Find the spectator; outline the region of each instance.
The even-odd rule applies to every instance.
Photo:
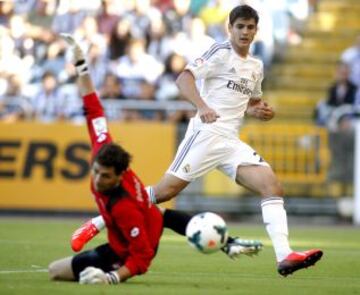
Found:
[[[116,25],[113,29],[111,35],[110,34],[109,49],[109,53],[108,53],[110,60],[116,60],[125,55],[125,50],[128,46],[132,37],[130,28],[131,24],[129,20],[127,19],[121,19]]]
[[[350,70],[350,78],[351,82],[355,84],[358,88],[358,90],[356,96],[356,105],[360,104],[360,34],[356,37],[356,41],[355,45],[347,49],[343,52],[341,56],[341,60],[349,66]]]
[[[9,29],[10,35],[13,40],[15,45],[15,49],[21,57],[23,57],[28,54],[33,54],[33,40],[27,37],[27,32],[26,28],[27,24],[25,21],[24,17],[17,15],[15,15],[10,18],[9,25]]]
[[[0,121],[11,122],[17,121],[23,119],[30,119],[32,110],[31,104],[29,98],[24,95],[22,89],[22,82],[18,75],[11,75],[8,80],[7,90],[6,90],[5,94],[0,97]]]
[[[199,17],[202,19],[208,30],[209,35],[213,37],[216,41],[221,42],[226,38],[226,32],[224,24],[227,20],[228,10],[227,4],[228,5],[227,1],[216,0],[213,4],[207,6],[202,8],[200,12]]]
[[[335,82],[330,86],[326,99],[320,102],[317,107],[315,112],[316,120],[318,125],[324,125],[328,126],[330,118],[334,110],[339,107],[346,104],[354,106],[355,101],[355,97],[357,89],[356,85],[350,81],[349,68],[347,64],[341,63],[337,66]]]
[[[19,53],[15,48],[15,43],[13,39],[9,34],[9,31],[4,28],[5,27],[0,26],[0,76],[5,77],[5,78],[12,74],[19,75],[22,81],[28,81],[30,74],[30,68],[32,64],[31,61],[25,59],[20,57]]]
[[[123,119],[127,121],[139,120],[152,121],[159,121],[163,120],[165,116],[164,111],[151,109],[137,109],[139,110],[131,109],[124,109],[123,112]],[[139,92],[136,99],[140,102],[139,103],[143,102],[154,101],[155,99],[155,85],[151,84],[145,80],[139,80],[138,83]]]
[[[125,98],[122,92],[122,86],[120,81],[118,77],[111,73],[107,73],[105,76],[103,85],[99,89],[99,97],[101,98],[102,102],[107,118],[111,121],[115,121],[119,120],[124,119],[124,112],[120,111],[118,106],[116,103],[117,100],[124,100]]]
[[[34,8],[30,10],[27,14],[27,18],[28,22],[35,26],[36,26],[47,29],[51,27],[52,22],[53,18],[56,8],[56,1],[42,0],[37,0]]]
[[[116,14],[115,10],[116,6],[115,5],[114,0],[102,0],[101,2],[101,6],[100,13],[96,16],[96,20],[98,25],[99,31],[99,33],[104,35],[106,36],[110,36],[114,28],[118,22],[120,18],[118,14]]]
[[[330,166],[328,172],[328,179],[329,181],[341,184],[342,194],[346,192],[346,185],[351,183],[353,178],[354,148],[353,118],[355,97],[357,88],[350,80],[350,74],[349,65],[340,62],[337,67],[335,81],[330,87],[326,99],[319,103],[316,110],[317,122],[320,125],[325,125],[329,130],[329,148],[331,156]]]
[[[103,85],[100,89],[99,95],[102,100],[113,99],[124,99],[124,96],[122,92],[122,87],[120,81],[117,76],[111,73],[107,73],[105,76]]]
[[[88,53],[88,63],[91,74],[92,79],[98,90],[104,82],[106,74],[108,71],[108,62],[101,47],[96,43],[92,43],[90,46]]]
[[[352,126],[352,119],[351,115],[343,115],[338,119],[337,124],[337,130],[330,130],[329,135],[329,139],[330,159],[331,159],[329,168],[328,173],[328,180],[332,182],[339,183],[342,189],[342,196],[346,195],[346,186],[353,184],[354,170],[354,140],[355,138]]]
[[[183,56],[179,55],[180,54],[173,53],[166,59],[165,64],[165,70],[159,79],[157,87],[156,98],[157,100],[162,101],[175,100],[179,98],[179,92],[178,88],[175,83],[177,77],[183,70],[186,64],[186,61]]]
[[[119,59],[120,60],[113,65],[113,72],[121,79],[124,86],[123,92],[127,98],[138,98],[143,96],[142,91],[142,86],[147,83],[153,86],[163,71],[163,65],[155,60],[155,58],[145,52],[145,41],[142,39],[135,39],[131,40],[127,50],[127,54]]]
[[[86,15],[85,11],[80,10],[80,0],[60,0],[56,15],[53,20],[52,26],[52,30],[56,33],[73,33],[81,24]]]
[[[167,28],[168,27],[171,34],[174,34],[178,32],[184,31],[188,28],[190,20],[192,19],[190,11],[190,0],[174,0],[173,2],[174,6],[173,9],[169,9],[169,10],[165,12],[164,17]]]
[[[13,1],[14,3],[14,13],[17,15],[26,15],[31,11],[33,10],[38,0],[27,0],[25,1]]]
[[[190,4],[190,8],[189,8],[193,16],[198,16],[205,7],[210,4],[213,1],[205,0],[192,0]],[[225,2],[227,2],[226,0]]]
[[[104,36],[99,33],[98,25],[96,20],[95,18],[91,16],[86,16],[82,22],[80,27],[76,30],[77,35],[82,37],[83,39],[83,43],[84,43],[88,46],[91,44],[96,43],[100,48],[104,48],[105,50],[106,44],[106,40]]]
[[[172,8],[173,8],[173,1],[171,0],[152,0],[152,5],[156,7],[162,14],[166,12],[168,10]]]
[[[188,61],[194,61],[197,57],[202,56],[211,45],[215,43],[215,40],[206,34],[206,28],[204,22],[199,18],[193,18],[189,24],[189,29],[187,30],[188,34],[189,42],[184,51],[184,55]]]
[[[350,75],[350,70],[347,64],[340,63],[337,68],[336,79],[329,89],[328,94],[327,100],[327,104],[332,107],[337,107],[344,104],[354,104],[357,87],[355,84],[350,81],[351,76]]]
[[[44,73],[49,72],[56,73],[56,80],[66,81],[68,78],[67,74],[63,70],[65,63],[64,53],[64,49],[59,42],[54,42],[49,44],[46,50],[46,55],[42,63],[34,64],[33,71],[33,82],[38,82],[43,78]]]
[[[185,68],[186,62],[185,58],[179,54],[173,53],[166,59],[165,66],[165,70],[163,74],[160,78],[158,84],[158,88],[156,94],[156,99],[160,101],[181,100],[183,99],[180,96],[179,90],[175,83],[178,76],[183,70]],[[167,119],[171,122],[184,125],[188,123],[190,118],[196,114],[195,110],[175,110],[167,113]]]
[[[142,39],[146,38],[150,28],[151,19],[156,18],[160,18],[161,14],[159,10],[155,7],[151,5],[150,0],[135,0],[135,5],[133,10],[125,14],[124,17],[128,19],[131,24],[130,29],[131,27],[131,34],[136,38]]]
[[[148,41],[147,52],[154,57],[160,62],[164,62],[166,59],[172,52],[171,38],[167,34],[167,29],[165,23],[162,18],[152,18],[148,35]]]
[[[42,122],[51,122],[60,119],[64,118],[64,100],[58,86],[58,82],[54,73],[50,72],[44,72],[42,79],[42,83],[38,92],[35,96],[33,102],[34,114],[34,118]]]
[[[8,25],[9,21],[11,17],[14,13],[14,3],[10,1],[0,1],[0,25],[4,25],[4,26]]]

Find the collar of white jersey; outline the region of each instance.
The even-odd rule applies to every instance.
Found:
[[[231,40],[229,38],[228,42],[230,43],[231,49],[231,53],[235,56],[241,60],[245,61],[252,57],[252,56],[249,52],[246,57],[243,57],[238,54],[233,47]]]

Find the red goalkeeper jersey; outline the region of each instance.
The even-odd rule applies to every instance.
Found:
[[[91,180],[91,190],[94,196],[100,212],[104,219],[107,229],[109,245],[119,256],[121,260],[120,263],[128,268],[132,275],[141,274],[146,272],[152,260],[156,253],[157,247],[162,233],[163,225],[162,215],[157,207],[151,203],[142,183],[132,170],[128,169],[123,173],[120,187],[114,189],[111,193],[103,194],[95,191],[93,183]],[[94,156],[102,145],[112,141],[102,107],[96,92],[83,97],[84,107],[92,149],[92,156]]]

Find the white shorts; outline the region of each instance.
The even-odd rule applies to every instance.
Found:
[[[251,147],[236,137],[232,138],[227,137],[207,131],[196,131],[194,132],[188,132],[179,146],[174,161],[166,172],[179,178],[190,182],[216,168],[235,181],[237,166],[248,166],[252,165],[269,166]]]

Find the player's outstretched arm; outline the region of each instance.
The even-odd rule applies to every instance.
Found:
[[[71,34],[62,33],[61,36],[67,43],[69,46],[69,48],[72,52],[72,61],[76,69],[78,77],[77,82],[78,80],[79,89],[82,96],[86,96],[87,95],[96,92],[88,70],[88,65],[83,51],[80,46]]]
[[[92,146],[92,154],[95,155],[101,146],[112,141],[111,137],[109,133],[104,111],[89,74],[88,66],[86,60],[85,55],[81,48],[71,34],[61,34],[61,37],[69,44],[69,48],[72,52],[73,56],[72,55],[73,63],[77,72],[79,89],[83,100],[84,110],[86,116],[87,124]]]
[[[179,75],[176,81],[176,85],[177,85],[179,89],[181,94],[196,107],[199,113],[200,118],[203,123],[212,123],[216,121],[219,116],[216,111],[209,107],[208,106],[201,97],[197,89],[194,76],[190,71],[186,70]]]

